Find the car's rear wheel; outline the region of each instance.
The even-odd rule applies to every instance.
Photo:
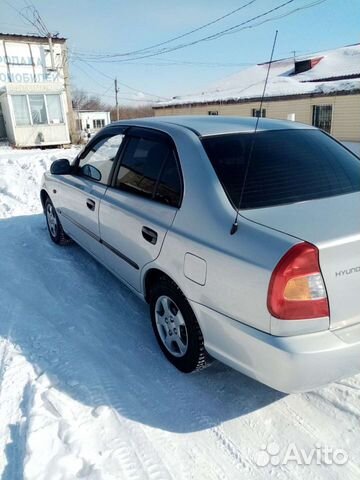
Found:
[[[189,373],[195,370],[199,370],[205,367],[207,363],[203,336],[195,316],[188,302],[178,287],[172,281],[163,276],[152,289],[150,299],[150,310],[153,329],[161,350],[169,361],[182,372]]]
[[[47,198],[45,204],[45,213],[49,235],[53,242],[59,245],[69,245],[72,241],[64,232],[55,208],[50,199],[51,198]]]

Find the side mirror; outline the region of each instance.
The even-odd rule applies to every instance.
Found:
[[[85,164],[81,169],[81,173],[85,176],[97,181],[100,181],[102,176],[100,171],[97,168],[90,164]]]
[[[56,175],[66,175],[72,173],[71,165],[70,164],[68,159],[58,159],[60,160],[55,160],[51,165],[50,170],[51,174]]]

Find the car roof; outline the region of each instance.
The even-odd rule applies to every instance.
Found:
[[[151,117],[120,121],[110,125],[122,125],[141,126],[151,128],[158,128],[165,129],[173,124],[193,131],[199,136],[206,136],[233,133],[244,133],[254,131],[256,124],[256,118],[252,117],[224,116],[208,115],[200,116],[191,115],[187,116],[165,116]],[[289,121],[278,120],[265,118],[259,118],[258,131],[298,129],[312,129],[315,128],[305,124]]]

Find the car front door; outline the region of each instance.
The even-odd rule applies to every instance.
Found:
[[[182,180],[180,166],[174,144],[170,137],[164,134],[153,130],[133,127],[127,133],[126,143],[121,153],[111,187],[108,188],[100,206],[99,218],[100,222],[100,234],[104,249],[103,256],[106,266],[138,291],[140,291],[140,273],[143,266],[154,260],[159,255],[165,236],[174,219],[181,202],[182,188]]]
[[[97,257],[101,259],[101,252],[100,235],[98,218],[100,201],[104,196],[119,149],[124,137],[122,131],[101,135],[93,139],[76,160],[74,167],[74,174],[62,176],[59,186],[58,210],[64,230],[78,243]]]

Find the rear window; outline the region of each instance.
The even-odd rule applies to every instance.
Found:
[[[266,207],[298,202],[351,193],[360,191],[360,160],[330,137],[319,130],[304,130],[298,129],[257,132],[243,193],[240,209],[249,209]],[[202,138],[202,143],[220,181],[229,198],[236,208],[238,207],[254,134],[245,134],[241,133]]]

